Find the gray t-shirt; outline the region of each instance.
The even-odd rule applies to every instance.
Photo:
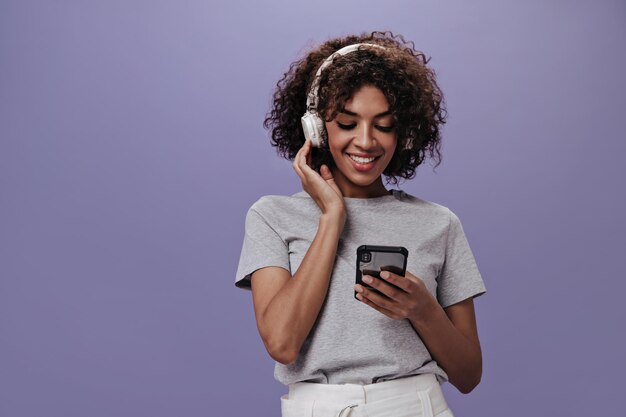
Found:
[[[333,384],[351,383],[368,384],[424,373],[434,373],[440,383],[448,380],[448,376],[431,357],[422,341],[407,319],[395,320],[388,317],[354,298],[354,289],[356,270],[356,249],[362,245],[404,246],[408,251],[407,271],[422,279],[431,293],[436,296],[442,307],[447,307],[463,300],[483,294],[486,289],[458,217],[444,206],[415,197],[400,190],[392,190],[392,194],[373,198],[344,198],[347,214],[347,219],[340,239],[327,295],[317,320],[306,339],[295,362],[286,366],[276,361],[274,377],[285,385],[302,381]],[[318,231],[320,211],[317,205],[304,190],[289,196],[263,196],[253,204],[247,212],[244,239],[236,276],[235,286],[250,290],[250,276],[255,270],[269,266],[278,266],[295,273]]]

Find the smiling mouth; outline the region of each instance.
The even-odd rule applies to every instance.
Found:
[[[355,162],[359,164],[365,165],[370,163],[380,158],[380,156],[370,157],[366,158],[357,156],[347,153],[348,157],[354,161]]]

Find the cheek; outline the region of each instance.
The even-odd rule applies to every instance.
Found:
[[[396,149],[397,145],[397,141],[394,139],[391,143],[387,148],[385,157],[386,161],[385,167],[388,167],[395,154]]]
[[[331,152],[336,153],[341,153],[346,144],[351,140],[350,132],[346,132],[336,128],[334,129],[328,129],[327,134],[328,144]]]
[[[388,152],[391,153],[393,155],[395,152],[398,145],[397,137],[395,134],[391,140],[390,147],[389,145]]]

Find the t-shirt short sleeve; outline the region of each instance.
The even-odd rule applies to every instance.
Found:
[[[437,297],[439,302],[444,308],[464,300],[471,297],[476,297],[485,293],[486,289],[461,223],[457,215],[450,211],[450,221],[447,238],[446,246],[445,259],[438,278]]]
[[[240,288],[251,290],[251,276],[253,272],[263,267],[272,266],[282,267],[289,271],[290,267],[288,250],[288,246],[275,230],[259,212],[254,205],[247,212],[245,223],[245,234],[236,275],[235,285]]]

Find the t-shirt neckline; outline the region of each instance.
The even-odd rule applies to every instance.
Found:
[[[348,205],[376,205],[387,202],[401,199],[403,192],[402,190],[395,189],[391,189],[389,194],[384,195],[376,197],[366,198],[344,197],[344,202]],[[306,191],[302,190],[293,196],[301,196],[311,198]]]

